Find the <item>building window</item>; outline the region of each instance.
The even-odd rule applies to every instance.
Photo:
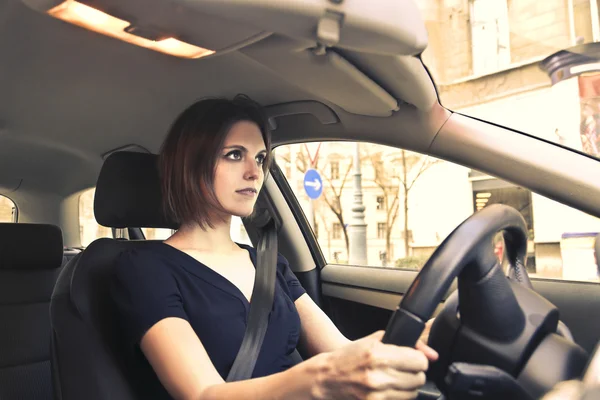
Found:
[[[341,252],[339,251],[334,251],[333,254],[333,258],[335,263],[338,263],[340,260]]]
[[[412,243],[413,241],[413,232],[412,230],[408,230],[408,239],[409,243]],[[405,231],[402,231],[401,234],[401,240],[404,240],[406,236],[405,233]]]
[[[333,223],[332,232],[332,239],[341,239],[342,231],[342,227],[340,223]]]
[[[379,160],[377,160],[373,162],[373,166],[374,170],[373,172],[374,176],[374,179],[377,180],[381,178],[385,179],[386,174],[383,161]]]
[[[497,71],[507,66],[510,62],[509,30],[507,0],[471,0],[470,14],[472,49],[473,74],[478,75]]]
[[[376,200],[377,204],[376,209],[379,210],[384,210],[384,197],[382,196],[377,196]]]
[[[386,230],[386,225],[388,225],[384,222],[379,222],[377,225],[377,237],[378,239],[382,239],[385,238]]]
[[[339,162],[337,161],[332,161],[330,164],[330,171],[331,179],[334,180],[339,179]]]

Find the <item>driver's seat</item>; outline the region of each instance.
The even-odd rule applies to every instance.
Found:
[[[113,271],[114,260],[123,250],[148,245],[148,241],[133,241],[104,238],[97,240],[67,264],[60,275],[53,293],[50,305],[52,333],[52,370],[56,400],[72,400],[137,399],[135,383],[131,378],[117,338],[119,327],[114,317],[112,303],[109,296],[109,284]],[[177,228],[176,224],[163,219],[160,210],[160,191],[157,168],[157,156],[149,154],[126,152],[118,152],[111,155],[104,163],[97,183],[94,210],[97,221],[102,225],[115,228],[138,227]]]

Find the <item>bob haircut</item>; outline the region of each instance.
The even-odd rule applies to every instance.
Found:
[[[267,154],[262,167],[265,175],[269,169],[271,160],[271,137],[265,113],[260,105],[244,95],[237,95],[234,99],[212,98],[199,100],[180,114],[173,124],[162,145],[158,161],[163,204],[163,211],[167,217],[181,225],[185,223],[194,222],[204,229],[207,225],[212,228],[211,218],[225,211],[216,196],[214,189],[214,175],[216,164],[222,150],[226,136],[234,124],[241,121],[253,122],[259,127],[267,150]]]

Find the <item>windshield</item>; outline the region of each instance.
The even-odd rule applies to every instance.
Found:
[[[418,0],[429,34],[429,45],[422,57],[436,83],[442,104],[451,110],[531,134],[585,153],[600,158],[600,49],[599,0]]]

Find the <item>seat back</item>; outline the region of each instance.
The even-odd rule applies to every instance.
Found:
[[[109,399],[126,400],[138,398],[136,388],[138,383],[134,382],[120,343],[118,322],[114,318],[114,307],[109,295],[109,284],[113,274],[115,261],[119,254],[129,248],[148,245],[148,241],[132,241],[103,238],[95,241],[65,267],[59,278],[51,301],[52,345],[52,365],[57,400],[92,400]],[[96,218],[100,224],[114,228],[140,227],[177,228],[177,224],[163,219],[160,210],[160,191],[157,168],[157,159],[155,155],[129,152],[119,152],[111,155],[105,162],[100,173],[96,189],[94,209]]]
[[[114,310],[110,299],[109,286],[115,260],[122,251],[132,247],[147,245],[145,241],[127,241],[104,238],[95,241],[79,255],[66,265],[58,280],[51,302],[52,340],[52,365],[54,377],[55,396],[57,400],[76,399],[96,400],[107,399],[136,399],[135,388],[131,383],[130,369],[120,353],[127,350],[120,347],[118,338],[119,327],[114,318]]]
[[[51,294],[59,273],[63,258],[63,242],[61,229],[53,225],[0,223],[0,399],[43,400],[53,398],[50,359],[50,327],[49,310]]]

